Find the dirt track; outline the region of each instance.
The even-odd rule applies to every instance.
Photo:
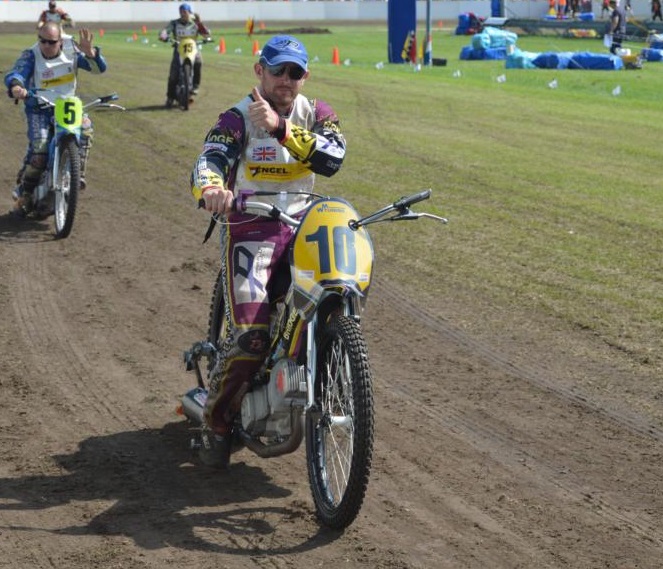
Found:
[[[332,566],[383,568],[582,568],[659,569],[663,555],[662,429],[654,425],[642,397],[631,400],[599,387],[619,384],[625,393],[651,392],[649,407],[660,410],[660,391],[641,368],[629,367],[586,332],[560,329],[545,321],[531,320],[527,329],[482,326],[486,316],[470,305],[401,303],[397,286],[378,275],[364,321],[376,382],[377,427],[374,466],[366,501],[357,522],[342,534],[317,526],[306,480],[303,450],[286,457],[263,461],[243,450],[227,474],[211,472],[192,462],[185,425],[174,413],[179,396],[195,380],[182,369],[181,351],[204,335],[216,256],[214,244],[198,248],[204,225],[181,190],[161,194],[162,214],[152,210],[154,195],[145,193],[143,208],[126,208],[136,188],[151,187],[148,173],[128,175],[101,160],[115,143],[100,135],[94,150],[91,188],[84,194],[71,238],[53,242],[50,223],[19,223],[4,215],[23,143],[22,116],[2,104],[3,126],[17,137],[1,137],[0,256],[0,568],[269,568]],[[510,315],[495,313],[490,319],[500,323]]]

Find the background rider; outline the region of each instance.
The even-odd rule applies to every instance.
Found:
[[[185,37],[190,37],[195,39],[200,36],[206,39],[210,39],[210,32],[204,24],[198,14],[194,14],[191,7],[188,3],[184,3],[179,6],[179,11],[180,17],[169,22],[167,26],[159,33],[159,40],[166,42],[171,38],[179,40]],[[172,107],[175,101],[176,95],[176,87],[178,79],[179,69],[179,55],[175,46],[172,57],[167,87],[167,94],[166,107]],[[193,87],[192,94],[197,94],[201,82],[202,64],[202,56],[199,49],[194,62],[193,73]]]
[[[11,70],[5,75],[4,82],[10,97],[25,101],[24,107],[27,123],[28,148],[24,163],[20,184],[13,193],[16,211],[21,211],[22,207],[39,183],[42,172],[46,169],[53,111],[53,107],[43,107],[35,97],[29,97],[29,89],[43,89],[40,95],[52,101],[61,96],[70,96],[75,94],[77,85],[77,70],[82,69],[95,73],[103,73],[107,66],[99,47],[93,47],[93,35],[89,29],[84,28],[79,31],[79,44],[63,37],[60,25],[54,22],[48,22],[39,29],[37,43],[23,51]]]
[[[40,16],[37,23],[37,29],[41,28],[46,22],[54,22],[59,24],[64,27],[73,27],[74,23],[72,19],[64,9],[57,7],[55,0],[50,0],[48,4],[48,9],[41,12]]]

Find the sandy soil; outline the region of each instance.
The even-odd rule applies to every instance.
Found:
[[[378,275],[364,320],[375,380],[377,427],[373,470],[364,507],[355,523],[343,533],[320,528],[314,517],[302,449],[289,456],[264,461],[245,450],[238,454],[227,474],[210,471],[197,464],[189,450],[187,426],[174,412],[180,396],[195,380],[182,365],[181,352],[205,334],[209,298],[216,269],[216,246],[199,247],[205,225],[180,186],[162,194],[157,212],[152,192],[145,192],[143,208],[126,208],[131,191],[153,187],[147,173],[133,173],[133,186],[103,159],[114,142],[97,137],[89,180],[71,238],[54,242],[51,222],[17,222],[6,215],[14,174],[23,150],[23,118],[5,103],[0,111],[5,131],[19,134],[0,139],[0,381],[0,568],[255,568],[315,567],[524,569],[559,568],[658,569],[663,558],[662,429],[654,419],[660,411],[661,390],[643,368],[631,366],[585,331],[564,329],[560,324],[532,318],[525,326],[510,326],[508,314],[482,312],[481,303],[402,301],[398,285]]]

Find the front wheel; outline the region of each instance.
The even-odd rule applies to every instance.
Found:
[[[75,217],[80,186],[80,154],[78,146],[73,138],[65,138],[58,144],[59,164],[54,180],[54,207],[55,235],[57,239],[65,238],[70,234]]]
[[[191,91],[192,91],[193,75],[192,66],[190,61],[186,60],[182,65],[181,75],[180,82],[181,80],[180,97],[180,104],[183,110],[188,110],[190,102],[192,96]]]
[[[366,491],[371,467],[374,429],[372,381],[366,345],[359,325],[353,320],[345,316],[333,316],[320,338],[315,383],[314,405],[306,415],[306,444],[309,481],[319,520],[328,527],[342,529],[350,525],[359,513]]]

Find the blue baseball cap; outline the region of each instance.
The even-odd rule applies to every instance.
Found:
[[[266,65],[273,66],[285,63],[294,63],[303,69],[307,71],[308,54],[303,44],[293,36],[285,35],[279,35],[271,38],[264,46],[261,52],[260,61]]]
[[[180,11],[184,10],[190,13],[192,13],[193,12],[191,7],[188,3],[184,3],[180,5],[179,8]]]

